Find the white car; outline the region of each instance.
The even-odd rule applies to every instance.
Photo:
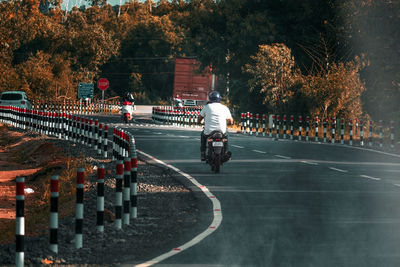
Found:
[[[29,101],[24,91],[8,91],[6,92],[1,93],[0,100],[0,105],[3,106],[13,106],[21,108],[30,109],[32,108],[32,104]]]

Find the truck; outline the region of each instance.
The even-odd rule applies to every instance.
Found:
[[[189,58],[179,57],[175,58],[174,81],[173,92],[173,96],[174,100],[181,100],[184,106],[201,106],[207,103],[208,96],[211,91],[215,90],[217,81],[216,75],[212,73],[211,67],[206,67],[203,71],[199,72],[200,65],[195,58]]]

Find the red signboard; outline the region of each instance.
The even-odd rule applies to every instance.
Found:
[[[106,78],[102,78],[98,80],[97,85],[100,90],[106,90],[109,86],[109,82]]]

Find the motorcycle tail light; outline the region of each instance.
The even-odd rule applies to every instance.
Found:
[[[214,140],[218,142],[222,140],[218,138],[219,139],[216,139]]]

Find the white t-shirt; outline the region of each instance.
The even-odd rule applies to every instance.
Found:
[[[228,108],[225,106],[219,103],[211,103],[209,104],[208,104],[201,110],[200,115],[204,117],[204,125],[205,123],[204,133],[205,135],[209,135],[212,131],[218,130],[225,134],[226,130],[227,124],[226,120],[232,117],[232,116]]]

